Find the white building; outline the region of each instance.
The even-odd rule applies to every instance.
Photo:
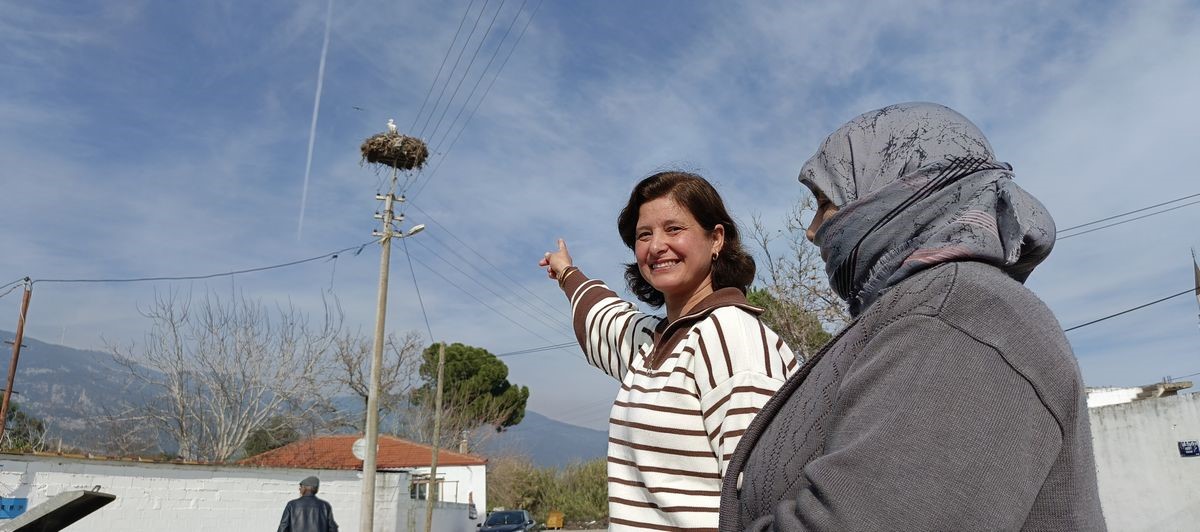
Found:
[[[38,454],[0,454],[0,498],[24,499],[30,511],[57,494],[77,490],[95,490],[115,495],[116,499],[68,528],[72,531],[180,532],[222,530],[276,530],[286,502],[297,497],[299,480],[311,475],[321,478],[319,497],[329,502],[341,530],[359,530],[362,461],[354,458],[350,449],[357,436],[326,436],[295,443],[238,464],[186,464]],[[380,436],[374,527],[379,532],[424,530],[427,503],[425,496],[432,453],[431,448],[395,438]],[[434,529],[439,532],[474,532],[481,519],[471,519],[470,502],[473,497],[480,510],[486,502],[486,460],[476,456],[444,451],[439,453],[438,482],[442,487],[441,501],[435,502]]]

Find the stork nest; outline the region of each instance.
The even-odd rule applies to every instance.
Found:
[[[411,170],[421,168],[427,160],[429,152],[425,142],[418,138],[411,137],[394,132],[384,132],[369,137],[361,144],[362,161],[369,163],[384,165],[402,170]]]

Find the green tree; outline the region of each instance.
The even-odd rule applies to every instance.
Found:
[[[552,489],[547,491],[539,521],[544,523],[549,511],[555,510],[563,512],[566,523],[579,525],[604,521],[608,518],[607,497],[607,462],[605,458],[598,458],[590,461],[573,463],[558,471],[554,477],[556,482]]]
[[[247,439],[243,447],[246,456],[249,457],[290,444],[298,440],[300,436],[291,419],[281,416],[275,416],[268,421],[266,425],[253,431]]]
[[[44,421],[21,409],[17,403],[10,401],[9,409],[5,423],[5,430],[3,439],[0,443],[0,449],[9,452],[26,452],[43,449],[45,440],[46,428]]]
[[[802,353],[811,357],[826,343],[831,339],[832,335],[825,330],[816,315],[798,306],[781,301],[764,288],[752,288],[747,295],[748,301],[753,305],[765,309],[761,319],[791,347],[803,349],[796,354]]]
[[[528,387],[515,385],[508,381],[508,367],[486,349],[455,343],[446,346],[441,421],[442,446],[451,446],[465,436],[472,437],[476,445],[490,433],[499,432],[518,423],[523,419],[529,394]],[[439,343],[425,349],[419,372],[423,384],[411,392],[412,403],[423,408],[418,410],[425,414],[416,420],[416,436],[423,441],[432,441],[432,412],[435,400]],[[482,427],[491,427],[492,431],[476,430]]]

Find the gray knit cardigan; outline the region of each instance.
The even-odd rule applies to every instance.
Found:
[[[1103,530],[1105,526],[1099,501],[1084,390],[1076,361],[1056,318],[1034,294],[993,266],[973,261],[939,265],[910,277],[890,289],[785,383],[746,431],[732,459],[722,486],[720,530],[907,530]]]

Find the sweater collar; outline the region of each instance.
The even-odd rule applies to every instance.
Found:
[[[655,347],[649,365],[653,368],[659,367],[663,361],[686,335],[688,328],[697,322],[702,320],[719,308],[731,306],[739,308],[755,316],[762,314],[764,309],[751,305],[741,290],[734,287],[726,287],[717,290],[703,299],[686,314],[682,315],[672,322],[663,319],[657,326],[655,332]]]

